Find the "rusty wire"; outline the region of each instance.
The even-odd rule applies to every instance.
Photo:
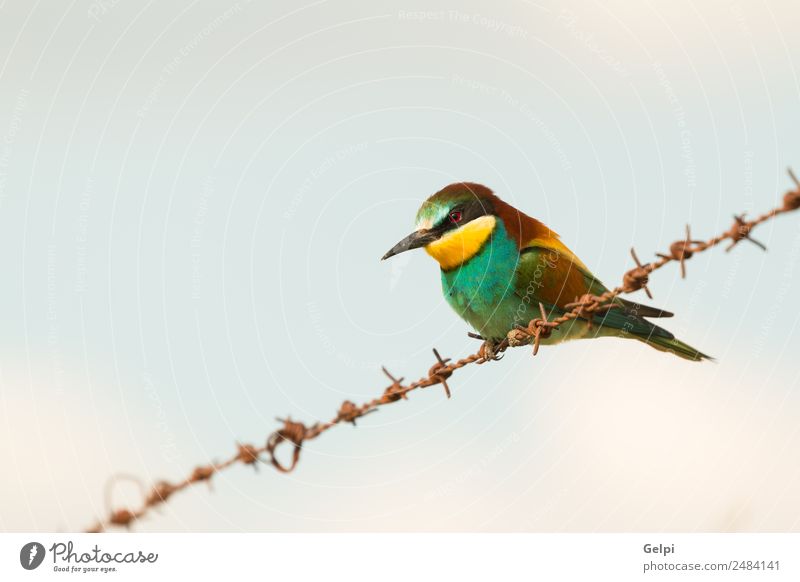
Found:
[[[477,352],[455,361],[441,356],[437,350],[432,349],[436,360],[425,376],[405,385],[404,378],[397,378],[384,367],[383,372],[391,382],[379,397],[358,405],[350,401],[343,402],[335,416],[327,422],[318,422],[310,426],[290,419],[276,419],[283,425],[269,435],[264,445],[238,444],[236,454],[223,462],[197,466],[185,479],[174,483],[167,481],[157,481],[143,498],[141,505],[136,509],[111,507],[111,492],[116,482],[123,479],[140,483],[130,475],[120,475],[109,480],[106,490],[107,513],[104,520],[99,520],[85,532],[101,532],[112,526],[127,527],[153,509],[167,501],[174,494],[200,482],[210,483],[214,475],[237,463],[257,467],[265,455],[274,468],[283,473],[290,473],[297,466],[304,443],[318,437],[340,423],[356,424],[356,420],[370,413],[377,411],[379,407],[405,399],[410,392],[439,385],[443,386],[447,399],[452,395],[447,381],[455,371],[471,364],[480,364],[500,359],[505,349],[533,344],[533,355],[537,354],[541,340],[550,337],[560,325],[581,318],[591,325],[594,317],[618,306],[612,302],[617,296],[643,289],[651,299],[652,295],[647,286],[650,274],[671,262],[679,262],[682,278],[686,275],[685,262],[698,254],[729,240],[728,251],[743,241],[748,241],[765,250],[766,246],[750,236],[753,229],[774,217],[800,208],[800,182],[790,168],[788,172],[796,187],[783,195],[782,205],[751,220],[746,220],[744,215],[734,215],[734,222],[727,231],[706,241],[692,239],[688,224],[685,237],[671,244],[668,253],[657,253],[658,260],[642,264],[634,249],[630,251],[636,266],[623,274],[622,284],[599,295],[586,294],[565,306],[571,310],[551,320],[547,316],[544,305],[539,304],[541,316],[530,321],[527,326],[516,326],[500,344],[483,343]],[[290,463],[285,464],[277,459],[276,450],[284,442],[292,446]],[[471,337],[482,338],[470,332]]]

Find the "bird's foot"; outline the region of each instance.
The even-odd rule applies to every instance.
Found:
[[[482,340],[483,342],[478,352],[481,357],[483,362],[490,361],[499,361],[503,357],[502,353],[509,347],[509,342],[507,338],[499,341],[485,338],[481,335],[473,332],[468,332],[468,336],[474,339]]]
[[[507,340],[497,341],[489,339],[486,339],[479,350],[479,353],[484,361],[500,361],[503,357],[502,353],[508,346]]]

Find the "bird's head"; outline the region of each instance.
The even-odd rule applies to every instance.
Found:
[[[399,253],[422,247],[446,270],[458,267],[477,253],[495,230],[498,218],[495,214],[495,208],[499,200],[487,187],[473,183],[454,183],[435,193],[424,202],[417,213],[416,222],[416,230],[392,247],[381,259],[384,260]]]

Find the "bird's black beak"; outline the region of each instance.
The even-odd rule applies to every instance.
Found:
[[[380,259],[383,260],[403,252],[417,248],[423,247],[438,239],[438,233],[423,229],[423,230],[416,231],[404,238],[393,247]]]

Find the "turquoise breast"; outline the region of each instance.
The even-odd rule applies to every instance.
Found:
[[[509,237],[502,221],[498,219],[495,229],[484,245],[474,256],[459,267],[441,273],[443,290],[445,297],[452,308],[479,333],[486,339],[502,339],[517,321],[521,300],[515,293],[515,280],[519,254],[516,243]]]

